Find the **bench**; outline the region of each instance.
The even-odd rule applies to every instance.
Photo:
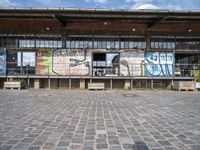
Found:
[[[12,81],[8,82],[4,82],[4,89],[16,89],[20,90],[21,88],[21,82],[17,82]]]
[[[91,90],[104,90],[105,88],[105,84],[103,83],[88,83],[88,89]]]

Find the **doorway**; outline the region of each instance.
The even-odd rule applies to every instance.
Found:
[[[120,60],[120,54],[116,52],[104,52],[98,53],[100,52],[96,53],[98,52],[94,53],[93,52],[92,68],[92,72],[93,76],[119,76],[120,72],[120,64],[119,66]]]

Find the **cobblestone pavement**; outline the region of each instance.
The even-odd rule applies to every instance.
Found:
[[[70,149],[83,149],[85,150],[100,149],[121,150],[119,149],[142,150],[146,150],[150,149],[155,150],[173,150],[177,149],[182,150],[200,150],[200,93],[196,92],[150,91],[96,91],[82,91],[44,90],[36,91],[32,90],[16,91],[5,90],[0,92],[0,150],[13,149],[20,149],[18,150],[28,149],[32,150],[43,149],[63,150]]]

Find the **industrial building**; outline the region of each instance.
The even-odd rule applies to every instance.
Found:
[[[97,9],[53,8],[0,8],[0,85],[2,89],[5,81],[19,81],[23,84],[24,88],[32,88],[75,89],[73,88],[87,89],[89,83],[104,83],[106,89],[114,89],[153,88],[172,89],[175,82],[179,81],[192,82],[199,82],[200,78],[200,11],[147,10],[119,10]]]

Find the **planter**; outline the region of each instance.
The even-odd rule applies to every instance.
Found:
[[[11,81],[7,82],[4,82],[4,89],[19,89],[20,91],[21,87],[21,83],[16,81]]]

